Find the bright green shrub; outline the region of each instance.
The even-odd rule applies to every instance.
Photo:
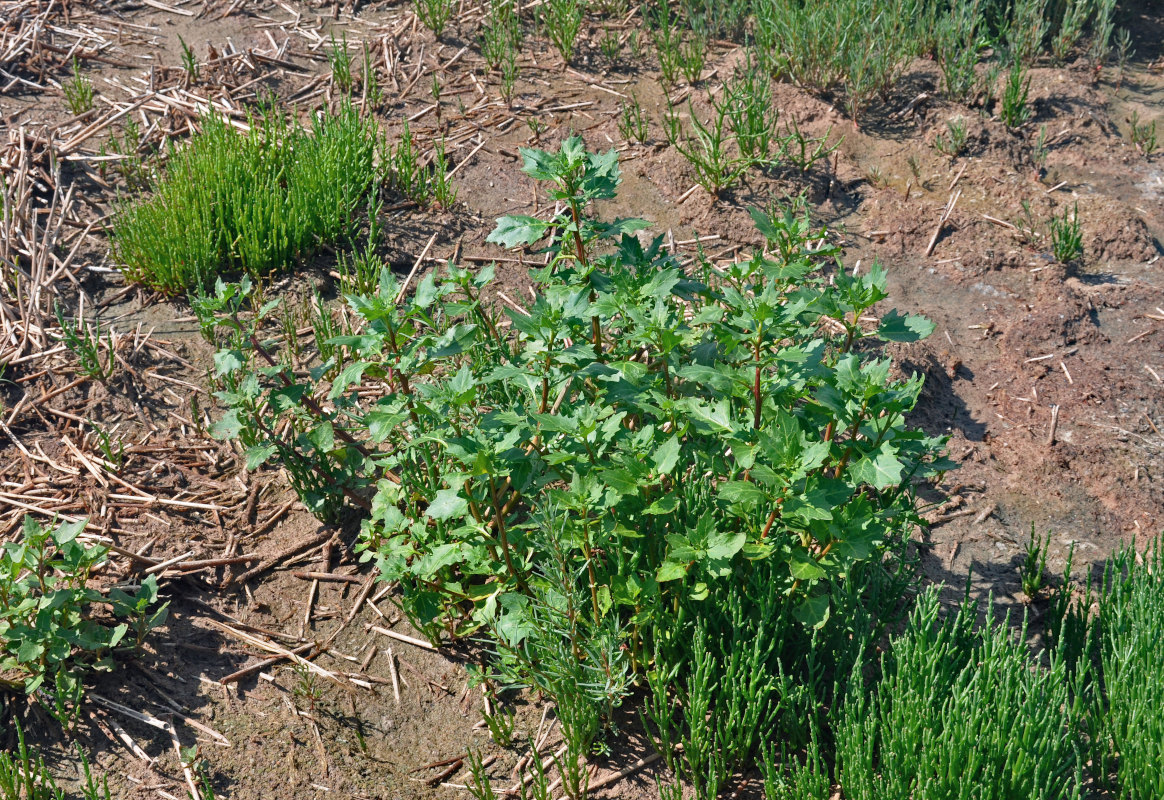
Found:
[[[647,225],[642,220],[599,221],[589,215],[592,202],[612,198],[620,181],[616,155],[586,153],[576,137],[555,153],[523,149],[526,174],[544,182],[563,212],[551,219],[502,217],[489,240],[510,248],[541,243],[551,258],[532,274],[538,295],[528,308],[499,313],[481,298],[491,291],[492,268],[473,274],[453,266],[425,277],[406,301],[392,272],[383,269],[378,293],[347,298],[363,322],[358,332],[332,340],[345,351],[343,370],[327,385],[325,363],[304,382],[260,346],[260,333],[243,314],[242,292],[224,284],[197,306],[206,328],[228,332],[216,362],[228,411],[216,430],[247,445],[250,468],[276,456],[318,514],[334,513],[345,499],[366,511],[361,546],[386,580],[401,582],[403,610],[434,642],[488,628],[496,640],[495,679],[502,685],[534,685],[555,698],[573,757],[581,757],[636,679],[652,665],[683,670],[691,662],[698,615],[723,606],[771,644],[743,659],[712,644],[702,657],[707,670],[765,678],[787,629],[805,643],[811,631],[844,630],[848,618],[829,627],[835,599],[849,576],[879,562],[914,522],[911,483],[951,464],[936,458],[942,442],[904,424],[922,386],[921,376],[894,379],[889,361],[858,340],[912,341],[932,331],[929,321],[887,310],[871,330],[863,319],[886,294],[880,266],[856,278],[837,267],[837,250],[800,215],[752,213],[774,256],[757,255],[719,271],[707,263],[685,272],[657,238],[645,244],[631,234]],[[734,735],[729,761],[746,761],[785,708],[782,687],[763,689],[771,712],[757,706],[756,734]],[[736,696],[721,701],[749,719]],[[272,435],[290,419],[286,437]]]

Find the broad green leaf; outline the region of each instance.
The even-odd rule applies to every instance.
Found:
[[[522,245],[531,245],[544,237],[548,229],[549,223],[533,217],[521,215],[512,215],[498,218],[496,226],[485,240],[490,243],[499,244],[507,248],[512,248]]]
[[[755,484],[749,481],[729,481],[720,485],[718,493],[720,498],[731,504],[747,507],[752,507],[764,501],[766,497],[765,493]]]
[[[824,626],[830,615],[829,595],[825,594],[818,594],[807,598],[793,610],[794,617],[806,627],[818,629]]]
[[[457,490],[449,489],[444,489],[437,492],[433,500],[425,511],[427,517],[440,521],[447,520],[451,518],[464,516],[468,509],[468,503]]]
[[[656,473],[660,475],[665,475],[671,473],[677,462],[680,452],[680,443],[677,436],[673,435],[657,448],[653,456],[653,461]]]
[[[877,337],[885,341],[902,342],[912,342],[926,338],[932,334],[935,329],[934,323],[925,317],[918,315],[903,315],[894,309],[882,316],[877,332]]]
[[[801,552],[794,552],[789,563],[790,571],[793,577],[802,581],[813,581],[822,578],[826,573],[814,560]]]
[[[685,563],[670,561],[666,561],[658,570],[656,576],[656,580],[661,583],[674,580],[680,579],[686,576],[688,567]]]
[[[849,473],[855,482],[870,484],[879,490],[898,485],[902,478],[904,466],[896,454],[896,450],[890,446],[882,445],[879,450],[872,454],[866,455],[858,460],[849,467]]]
[[[273,444],[260,444],[247,449],[246,454],[245,468],[248,472],[253,471],[270,459],[277,451],[277,446]]]

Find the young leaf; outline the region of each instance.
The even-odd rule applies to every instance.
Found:
[[[882,316],[877,332],[877,336],[884,341],[903,342],[913,342],[926,338],[932,334],[935,329],[935,324],[925,317],[918,315],[902,315],[894,308]]]

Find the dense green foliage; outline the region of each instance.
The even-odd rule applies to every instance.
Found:
[[[167,605],[157,607],[158,589],[154,575],[143,581],[134,596],[114,587],[106,595],[88,585],[92,572],[105,563],[108,549],[77,541],[86,521],[66,523],[47,529],[31,517],[25,517],[22,539],[4,544],[0,552],[0,686],[11,689],[19,688],[40,700],[48,711],[65,723],[74,716],[83,693],[81,680],[84,669],[111,669],[115,648],[139,646],[150,630],[165,622]],[[108,605],[112,614],[104,621],[94,612],[98,605]]]
[[[800,682],[825,683],[803,659],[813,637],[863,640],[874,626],[863,609],[868,588],[893,580],[881,563],[914,523],[911,484],[951,465],[937,457],[942,442],[904,425],[923,385],[920,376],[898,379],[866,338],[912,342],[933,330],[929,321],[888,310],[870,330],[866,314],[886,296],[880,267],[856,277],[838,268],[836,249],[793,210],[753,211],[768,250],[718,271],[709,262],[685,271],[656,238],[645,245],[633,234],[648,224],[640,220],[601,221],[590,215],[593,202],[613,197],[620,179],[615,153],[590,154],[572,137],[556,153],[523,149],[526,173],[545,183],[562,212],[550,219],[504,217],[489,239],[508,248],[542,244],[547,263],[532,273],[537,292],[532,306],[500,314],[484,302],[493,270],[473,274],[453,266],[426,276],[407,300],[390,270],[381,271],[378,292],[347,297],[363,325],[335,339],[344,367],[321,363],[305,383],[261,343],[260,315],[243,319],[245,287],[224,285],[196,304],[207,331],[226,331],[216,362],[228,411],[215,430],[246,445],[250,468],[278,456],[307,503],[321,515],[334,514],[345,498],[368,511],[361,544],[386,580],[401,582],[403,610],[434,642],[487,628],[496,646],[492,680],[501,685],[534,685],[554,698],[572,750],[564,763],[577,764],[640,675],[684,674],[704,681],[655,697],[658,736],[686,736],[684,775],[704,772],[698,753],[721,752],[721,773],[749,762],[769,733],[809,730],[794,714],[813,705]],[[729,715],[700,751],[704,719],[685,711],[683,697],[701,698]],[[718,612],[754,650],[748,655],[709,635]],[[894,606],[911,580],[908,575],[881,605]]]
[[[954,614],[939,622],[937,590],[932,588],[921,597],[903,634],[893,640],[877,683],[866,688],[858,669],[851,684],[837,730],[838,779],[849,800],[927,800],[1039,798],[1080,798],[1084,761],[1077,734],[1085,706],[1072,699],[1064,657],[1052,652],[1048,668],[1036,668],[1027,650],[1024,624],[1017,638],[1006,623],[993,622],[993,610],[988,604],[985,625],[975,627],[979,606],[966,600]]]
[[[1102,670],[1102,690],[1097,692],[1094,728],[1095,762],[1101,766],[1099,778],[1106,779],[1114,762],[1117,796],[1129,800],[1147,800],[1164,796],[1164,690],[1164,662],[1160,657],[1161,628],[1164,623],[1164,559],[1158,539],[1142,556],[1131,550],[1120,551],[1107,565],[1099,601],[1096,645]]]
[[[349,104],[336,115],[318,115],[310,132],[273,111],[251,120],[252,132],[244,135],[220,116],[204,116],[201,133],[171,153],[165,172],[155,178],[151,197],[121,203],[112,230],[112,252],[128,278],[169,294],[211,285],[217,275],[234,272],[258,277],[286,268],[322,246],[348,240],[356,233],[357,215],[378,184],[376,157],[380,139],[375,124],[361,118]]]

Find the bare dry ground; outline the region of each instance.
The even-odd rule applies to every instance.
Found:
[[[104,229],[119,195],[133,190],[135,160],[123,143],[128,120],[137,123],[141,157],[187,135],[206,106],[244,122],[246,108],[272,93],[304,113],[339,102],[325,55],[331,32],[367,47],[386,97],[365,107],[393,138],[405,117],[424,146],[444,135],[460,195],[455,208],[425,212],[396,197],[385,210],[385,257],[396,269],[497,260],[508,297],[526,294],[525,265],[484,241],[498,215],[536,210],[536,189],[519,170],[518,147],[557,144],[569,130],[582,133],[591,149],[618,148],[625,178],[620,196],[605,211],[651,219],[675,251],[727,260],[758,242],[745,208],[804,191],[815,220],[833,230],[849,269],[879,261],[889,269],[891,304],[928,315],[939,328],[928,341],[896,348],[902,367],[928,376],[914,423],[950,436],[949,451],[963,465],[926,499],[933,527],[917,535],[928,577],[960,586],[972,567],[978,587],[1018,603],[1017,568],[1031,530],[1052,532],[1049,568],[1058,571],[1072,542],[1080,560],[1102,560],[1120,541],[1144,540],[1160,531],[1164,518],[1164,160],[1146,157],[1128,141],[1129,118],[1155,119],[1164,107],[1164,14],[1149,1],[1126,10],[1136,53],[1125,73],[1094,75],[1081,64],[1032,71],[1033,120],[1018,130],[940,100],[935,66],[916,62],[893,98],[856,126],[828,102],[781,83],[774,91],[781,112],[811,134],[843,139],[834,157],[805,173],[755,174],[717,200],[695,186],[688,165],[662,136],[664,99],[652,55],[606,61],[592,20],[575,63],[566,66],[545,40],[525,41],[513,106],[504,104],[475,42],[482,9],[467,2],[440,40],[423,28],[407,3],[316,4],[300,1],[6,0],[0,5],[0,172],[5,184],[2,258],[28,277],[1,295],[0,530],[11,538],[24,514],[89,516],[91,535],[116,544],[119,571],[151,569],[163,576],[173,615],[140,660],[100,679],[77,735],[121,797],[186,797],[188,790],[171,736],[158,723],[170,720],[183,747],[199,743],[219,797],[466,797],[460,758],[471,745],[499,758],[491,772],[500,786],[529,748],[496,749],[481,726],[481,691],[471,688],[464,666],[483,657],[471,647],[440,654],[384,633],[409,634],[390,600],[351,552],[356,525],[322,526],[300,507],[277,470],[245,473],[231,446],[204,433],[217,412],[204,386],[210,356],[187,306],[126,284],[109,260]],[[117,365],[108,382],[84,380],[54,334],[53,304],[99,317],[115,333]],[[1078,205],[1085,257],[1070,269],[1053,261],[1046,238],[1027,229]],[[692,95],[697,110],[742,56],[737,47],[715,44],[700,87],[672,92],[673,102]],[[544,757],[561,738],[536,698],[519,698],[518,742],[536,736]],[[267,286],[267,292],[334,291],[335,262],[323,259]],[[95,110],[74,118],[59,87],[74,55],[98,92]],[[650,753],[628,719],[624,746],[594,760],[600,781]],[[634,94],[652,122],[648,144],[625,143],[616,124],[624,101]],[[67,745],[33,709],[34,734],[62,776],[76,774]],[[968,152],[952,160],[934,150],[934,139],[958,116],[968,124]],[[613,781],[595,797],[653,796],[649,769]],[[109,463],[90,420],[126,443],[123,464]],[[197,82],[185,78],[180,36],[203,64]],[[293,649],[323,669],[315,675],[279,656]],[[1045,165],[1031,158],[1040,128],[1048,135]],[[628,35],[640,22],[633,13],[617,28]],[[434,74],[443,86],[438,104],[431,95]]]

